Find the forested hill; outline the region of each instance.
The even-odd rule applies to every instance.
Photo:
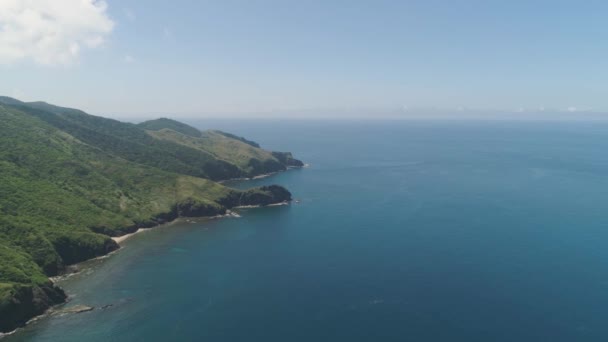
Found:
[[[48,280],[47,276],[59,274],[68,265],[108,253],[119,247],[111,238],[183,216],[206,216],[222,214],[229,208],[240,205],[264,205],[291,200],[291,194],[279,185],[240,191],[217,184],[216,180],[254,176],[258,174],[283,170],[296,165],[281,156],[290,154],[269,152],[242,141],[213,131],[201,132],[189,126],[168,119],[156,120],[153,124],[137,125],[90,115],[79,110],[60,107],[41,102],[26,103],[7,97],[0,98],[0,331],[11,330],[45,310],[51,305],[65,300],[65,295]]]
[[[259,174],[285,170],[288,165],[271,155],[265,155],[263,150],[250,145],[237,138],[228,137],[218,144],[211,140],[219,149],[200,149],[179,143],[178,139],[165,139],[148,133],[155,131],[169,131],[181,138],[198,139],[203,133],[189,126],[172,120],[162,119],[136,125],[87,114],[78,110],[55,106],[40,102],[15,104],[14,100],[8,102],[15,109],[38,118],[52,126],[65,132],[85,143],[97,147],[106,152],[141,164],[159,168],[171,172],[176,172],[193,176],[217,180],[255,176]],[[227,144],[231,144],[230,151],[238,150],[238,160],[230,157],[235,154],[224,155],[221,149]]]
[[[237,167],[240,173],[246,177],[285,170],[289,167],[303,167],[303,162],[293,158],[290,152],[273,152],[262,149],[258,143],[246,139],[232,134],[216,130],[199,131],[192,127],[170,119],[158,119],[139,124],[139,126],[148,129],[148,134],[155,138],[172,144],[176,144],[199,151],[199,152],[230,163]],[[193,134],[192,130],[196,130],[199,134]]]

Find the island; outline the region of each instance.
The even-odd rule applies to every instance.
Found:
[[[180,122],[165,118],[133,124],[88,114],[80,110],[52,105],[45,102],[24,102],[8,97],[0,98],[0,332],[11,331],[57,304],[65,302],[67,295],[48,278],[65,272],[66,266],[108,254],[120,247],[112,238],[136,232],[139,228],[148,228],[183,217],[198,217],[224,215],[231,208],[242,206],[263,206],[291,201],[291,193],[282,186],[272,185],[243,190],[232,189],[221,184],[222,180],[249,178],[303,166],[291,153],[264,150],[257,143],[229,133],[216,130],[200,130]]]

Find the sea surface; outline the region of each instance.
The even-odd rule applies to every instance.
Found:
[[[298,201],[286,206],[239,210],[241,217],[176,223],[139,234],[127,241],[123,249],[106,258],[90,262],[83,272],[60,282],[72,298],[68,306],[87,305],[97,308],[90,312],[42,318],[3,341],[257,341],[270,342],[301,341],[608,341],[608,124],[596,122],[366,121],[260,121],[198,121],[200,128],[218,128],[248,137],[271,149],[293,152],[311,166],[252,181],[230,183],[239,188],[275,183],[288,187]]]

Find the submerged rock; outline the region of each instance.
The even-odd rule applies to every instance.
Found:
[[[86,312],[94,310],[94,307],[83,305],[77,305],[71,307],[62,309],[55,312],[57,314],[69,314]]]

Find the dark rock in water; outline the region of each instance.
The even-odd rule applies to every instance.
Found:
[[[80,272],[81,271],[79,265],[77,264],[73,264],[75,265],[69,265],[65,267],[64,274],[75,274]]]
[[[86,312],[94,310],[94,307],[83,305],[77,305],[71,307],[62,309],[55,312],[57,314],[69,314]]]
[[[113,304],[108,304],[103,306],[99,309],[101,309],[104,310],[109,308],[113,306]]]
[[[21,285],[15,286],[12,295],[6,300],[0,302],[0,331],[7,332],[24,325],[30,319],[43,313],[52,306],[58,304],[65,302],[67,296],[60,288],[49,282],[41,286],[31,285]]]

